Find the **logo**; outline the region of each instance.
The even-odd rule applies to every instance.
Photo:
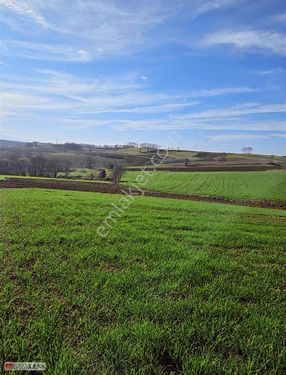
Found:
[[[7,371],[45,371],[46,369],[46,363],[44,362],[5,362],[4,365],[4,370]]]

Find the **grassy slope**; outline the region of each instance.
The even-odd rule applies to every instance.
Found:
[[[1,252],[0,318],[3,341],[2,353],[5,359],[28,361],[44,360],[48,362],[48,374],[58,375],[71,374],[164,374],[180,369],[186,374],[279,374],[286,370],[284,338],[285,324],[283,290],[285,256],[282,232],[286,219],[286,212],[216,204],[138,197],[104,240],[97,236],[96,229],[110,210],[112,202],[117,204],[122,197],[89,193],[41,190],[2,190],[3,210],[2,233],[5,239]]]
[[[228,198],[243,199],[286,200],[286,171],[245,172],[163,172],[155,172],[153,176],[149,178],[145,188],[153,190],[168,192],[175,192],[187,194],[219,196],[223,196]],[[137,177],[141,172],[129,171],[124,177],[124,182],[135,182]]]

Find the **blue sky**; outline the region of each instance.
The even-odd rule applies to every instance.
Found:
[[[257,153],[274,154],[286,154],[286,97],[286,0],[175,0],[0,0],[1,18],[1,138],[15,140],[61,142],[69,141],[98,144],[121,144],[129,141],[158,143],[163,146],[172,145],[196,150],[227,151],[239,152],[243,146],[252,146]]]

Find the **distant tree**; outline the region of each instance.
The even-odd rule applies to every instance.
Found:
[[[253,148],[251,147],[243,147],[242,150],[243,153],[246,154],[251,154],[253,152]]]
[[[50,159],[47,164],[47,171],[52,177],[56,178],[59,172],[63,172],[64,170],[64,166],[62,160],[56,158],[54,159]]]
[[[80,151],[82,150],[82,146],[79,144],[71,142],[67,142],[64,144],[64,148],[67,150],[74,151]]]
[[[185,166],[188,166],[190,161],[189,160],[187,157],[184,162],[185,162]]]
[[[86,159],[85,163],[85,167],[89,169],[93,169],[94,167],[94,158],[92,156],[88,156]]]
[[[46,158],[40,155],[33,157],[30,159],[29,168],[29,173],[31,176],[42,177],[46,175],[47,171],[47,164],[48,162]]]
[[[16,152],[11,154],[10,155],[7,159],[8,173],[8,174],[17,175],[26,175],[28,167],[26,159],[20,157],[18,152]]]
[[[99,176],[101,179],[105,179],[107,175],[107,174],[105,169],[101,169],[99,172]]]
[[[6,175],[11,174],[11,173],[8,160],[0,160],[0,174],[4,174]]]
[[[64,171],[65,175],[68,175],[69,171],[70,173],[71,165],[72,165],[71,161],[67,160],[63,160],[65,161],[62,161],[63,173]]]
[[[114,185],[119,185],[122,177],[125,172],[125,168],[121,165],[120,164],[116,164],[113,170],[112,175],[112,180]]]
[[[156,144],[150,143],[141,143],[140,146],[141,149],[147,149],[147,151],[157,150],[160,149],[160,146]]]

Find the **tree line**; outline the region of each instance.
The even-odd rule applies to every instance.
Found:
[[[58,158],[47,158],[41,155],[34,156],[29,158],[21,158],[16,155],[12,155],[6,159],[0,160],[0,174],[11,175],[17,175],[26,176],[26,175],[38,177],[52,177],[56,178],[60,172],[67,174],[70,170],[71,162],[66,160],[62,160]]]
[[[0,174],[5,175],[31,176],[36,177],[50,177],[57,178],[59,173],[64,173],[65,177],[68,177],[68,175],[71,170],[71,161],[63,160],[59,158],[47,158],[41,155],[39,155],[27,158],[22,158],[14,154],[1,161],[0,159]],[[119,185],[122,177],[126,170],[124,166],[116,163],[109,166],[112,172],[110,176],[107,176],[107,171],[103,168],[99,169],[98,174],[98,178],[102,180],[111,180],[115,185]],[[96,178],[91,173],[91,179]]]

